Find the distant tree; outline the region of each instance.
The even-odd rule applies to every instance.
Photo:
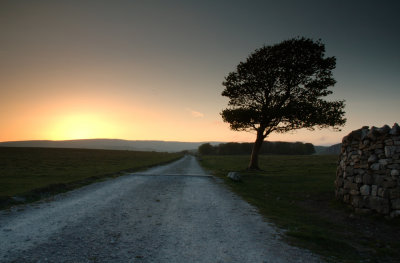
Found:
[[[262,154],[276,154],[295,155],[299,155],[312,154],[315,152],[313,144],[309,143],[295,142],[297,143],[289,142],[271,142],[265,141],[262,146],[259,153]],[[216,146],[212,146],[207,144],[201,147],[199,151],[206,154],[227,155],[236,155],[251,154],[254,143],[232,143],[222,143]]]
[[[316,152],[313,144],[309,143],[307,143],[305,144],[306,154],[315,154]]]
[[[198,149],[199,154],[204,155],[208,155],[215,154],[215,149],[210,143],[206,143],[201,145],[200,145]]]
[[[241,154],[241,144],[237,143],[226,143],[224,144],[219,144],[218,146],[218,150],[217,150],[220,155],[228,155],[237,154]]]
[[[294,38],[271,46],[264,46],[253,53],[243,62],[239,63],[235,71],[228,74],[223,83],[224,88],[222,95],[229,98],[228,107],[221,112],[222,119],[230,125],[231,129],[238,131],[255,131],[256,139],[252,151],[248,169],[259,169],[258,162],[258,155],[264,140],[271,132],[284,133],[293,130],[303,128],[311,129],[332,127],[336,131],[347,122],[344,116],[344,100],[328,101],[322,99],[333,92],[327,89],[336,83],[332,76],[332,71],[335,67],[336,61],[335,57],[325,57],[325,46],[320,41],[304,38]]]

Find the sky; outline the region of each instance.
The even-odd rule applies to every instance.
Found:
[[[0,0],[0,141],[35,140],[60,140],[94,138],[112,138],[134,140],[157,140],[199,142],[214,141],[250,142],[256,140],[253,133],[231,131],[228,124],[222,122],[220,113],[227,105],[228,99],[221,96],[223,79],[256,49],[299,36],[320,40],[325,44],[327,56],[336,56],[337,62],[334,77],[337,82],[327,100],[345,99],[347,124],[340,133],[327,129],[313,131],[301,130],[284,134],[272,134],[266,139],[272,141],[295,141],[310,142],[316,145],[329,145],[337,143],[351,131],[366,126],[392,125],[400,120],[400,42],[400,1],[285,0],[269,1],[178,1],[174,0],[164,1],[84,1]]]

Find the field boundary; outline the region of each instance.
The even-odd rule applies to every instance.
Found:
[[[260,155],[261,171],[247,171],[246,167],[250,156],[201,156],[200,163],[206,170],[210,171],[225,184],[232,191],[249,203],[257,208],[259,212],[267,221],[275,224],[278,228],[283,230],[283,238],[291,245],[307,249],[321,256],[328,262],[341,262],[345,263],[366,262],[399,262],[400,256],[400,242],[398,238],[400,227],[400,218],[391,219],[378,215],[365,215],[355,213],[345,205],[334,198],[334,185],[337,155],[312,155],[308,156]],[[226,176],[230,171],[237,171],[242,175],[241,182],[234,181]]]
[[[19,194],[15,196],[0,196],[0,210],[8,209],[14,206],[32,203],[38,201],[46,199],[58,194],[63,193],[77,189],[93,183],[115,178],[126,175],[132,173],[142,171],[154,167],[171,163],[183,158],[183,156],[179,156],[168,161],[156,163],[156,164],[139,167],[134,168],[124,169],[111,173],[103,174],[104,175],[91,176],[78,180],[66,183],[62,183],[50,184],[44,187],[36,188],[26,192]]]

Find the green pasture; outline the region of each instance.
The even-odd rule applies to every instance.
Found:
[[[400,262],[400,241],[399,237],[400,229],[399,220],[391,220],[381,217],[354,215],[351,210],[334,199],[334,183],[338,157],[330,155],[309,155],[305,156],[271,155],[260,156],[260,167],[263,171],[255,172],[245,171],[249,161],[249,156],[234,156],[200,156],[202,166],[224,180],[232,190],[257,207],[266,220],[273,222],[283,230],[285,239],[296,246],[304,247],[323,256],[328,262]],[[240,171],[243,177],[241,182],[235,182],[225,177],[229,171]]]
[[[98,180],[110,176],[116,176],[125,171],[135,171],[156,165],[165,163],[181,158],[183,154],[177,153],[143,152],[106,150],[76,149],[40,148],[24,148],[0,147],[0,208],[12,204],[13,200],[9,198],[16,196],[25,197],[29,199],[37,200],[44,194],[52,194],[72,189]]]

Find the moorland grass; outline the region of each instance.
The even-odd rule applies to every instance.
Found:
[[[323,256],[328,262],[361,262],[365,260],[369,262],[399,262],[400,252],[400,243],[396,233],[400,233],[399,221],[386,219],[381,217],[375,218],[371,216],[363,218],[353,214],[348,208],[334,199],[334,182],[338,156],[328,155],[288,156],[266,155],[268,156],[260,156],[260,167],[262,171],[252,172],[245,170],[249,161],[249,156],[201,156],[201,162],[202,166],[224,180],[232,190],[257,207],[261,214],[284,230],[284,237],[294,245],[307,248]],[[241,182],[235,182],[225,177],[229,171],[240,171],[243,176]],[[374,232],[381,235],[374,237]]]
[[[120,175],[124,172],[141,170],[155,165],[167,163],[177,159],[184,155],[179,153],[142,152],[110,150],[72,149],[46,148],[36,148],[0,147],[0,208],[4,208],[16,203],[18,199],[20,200],[33,201],[39,199],[45,195],[49,195],[70,190],[107,177]]]

